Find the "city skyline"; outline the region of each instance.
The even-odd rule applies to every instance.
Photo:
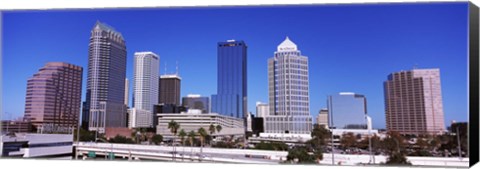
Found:
[[[162,42],[150,44],[134,39],[140,39],[162,33],[162,29],[156,29],[139,33],[139,30],[122,23],[124,18],[112,15],[122,14],[126,16],[132,12],[148,13],[157,11],[145,10],[106,10],[113,12],[107,13],[103,10],[93,11],[94,15],[79,11],[67,13],[68,17],[59,15],[63,11],[37,12],[5,12],[4,17],[5,24],[4,57],[5,73],[4,78],[10,80],[4,82],[4,97],[12,100],[6,100],[4,111],[19,116],[23,115],[24,92],[26,77],[46,62],[55,61],[69,62],[86,68],[87,55],[88,50],[85,46],[92,24],[97,20],[111,24],[124,35],[127,43],[127,78],[132,79],[132,53],[141,49],[157,51],[170,66],[178,60],[183,79],[181,93],[197,93],[207,96],[215,93],[216,85],[215,46],[217,42],[233,38],[243,40],[249,44],[248,86],[255,86],[248,89],[248,112],[255,112],[255,101],[268,102],[267,60],[278,43],[287,36],[302,46],[302,50],[310,60],[310,95],[311,99],[310,114],[315,117],[320,108],[326,107],[325,97],[330,94],[341,92],[350,92],[361,93],[369,98],[369,112],[372,116],[375,128],[385,128],[384,106],[382,82],[388,74],[402,70],[407,70],[417,64],[422,68],[440,68],[442,72],[442,89],[445,114],[445,124],[449,124],[450,120],[467,121],[467,108],[466,69],[467,57],[466,44],[467,34],[462,24],[467,25],[462,9],[467,6],[462,4],[443,6],[438,4],[432,5],[416,5],[388,5],[370,6],[366,9],[348,5],[342,6],[286,7],[271,7],[261,12],[253,8],[226,8],[230,10],[250,10],[260,17],[251,25],[260,24],[261,19],[267,17],[274,18],[264,23],[271,27],[276,27],[275,21],[279,21],[283,18],[290,18],[291,22],[298,24],[306,21],[299,18],[312,14],[316,16],[328,14],[335,16],[331,19],[319,18],[323,24],[307,24],[312,27],[292,28],[281,28],[268,34],[262,35],[260,39],[252,37],[260,32],[265,32],[264,28],[252,29],[255,34],[250,34],[237,29],[220,33],[212,38],[206,39],[204,35],[192,30],[183,36],[176,34],[178,39],[171,36]],[[196,12],[212,17],[218,14],[229,10],[213,8],[211,12],[198,9],[157,9],[159,13],[173,13],[174,20]],[[57,37],[53,37],[44,45],[34,45],[42,42],[43,37],[50,34],[44,26],[53,21],[69,23],[55,26],[62,30]],[[370,26],[358,25],[363,20],[379,19],[383,21],[395,16],[396,23],[388,22],[373,30],[366,30]],[[291,9],[298,10],[298,14],[280,14],[271,17],[267,12],[278,11],[287,11]],[[356,26],[348,32],[336,32],[331,29],[351,25]],[[38,34],[25,37],[18,34],[39,27]],[[191,47],[193,53],[181,53],[184,44],[196,44]],[[396,15],[395,11],[399,14],[405,6],[414,12],[405,16]],[[364,10],[370,10],[369,14],[362,14],[363,18],[356,22],[354,16]],[[192,32],[197,33],[197,37],[205,40],[190,42]],[[76,23],[69,21],[72,16],[84,16]],[[33,60],[32,64],[19,65],[24,59]],[[21,43],[26,43],[30,52],[22,51]],[[407,20],[421,26],[406,27]],[[186,23],[178,21],[171,25],[183,27]],[[400,31],[395,35],[383,36],[393,30]],[[395,48],[389,48],[374,42],[379,41]],[[348,14],[337,14],[333,9],[339,9]],[[369,65],[376,61],[380,63],[376,68]],[[62,40],[61,35],[66,35],[70,41]],[[8,72],[15,67],[21,68],[16,72]],[[376,16],[383,11],[388,17]],[[28,42],[21,40],[27,37],[34,40]],[[178,13],[186,10],[194,12],[185,14]],[[410,21],[410,16],[417,16],[416,20]],[[365,37],[374,38],[363,43]],[[357,67],[356,62],[361,61],[363,65]],[[19,26],[20,22],[31,26]],[[347,78],[331,78],[332,75]],[[167,32],[172,32],[171,28],[166,28]],[[82,91],[82,101],[86,99]],[[421,23],[427,20],[430,25]],[[39,25],[38,21],[48,23]],[[203,63],[200,67],[194,65],[199,63]],[[198,72],[204,76],[196,77]],[[322,26],[327,28],[320,29],[312,32]],[[304,29],[309,33],[301,34]],[[411,40],[416,35],[419,39]],[[424,48],[427,43],[432,46]],[[401,29],[393,28],[399,25]],[[380,23],[368,23],[376,25]],[[369,77],[366,81],[363,77]]]

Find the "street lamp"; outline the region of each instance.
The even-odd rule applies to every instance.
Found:
[[[372,125],[371,118],[367,115],[365,115],[365,116],[367,123],[368,134],[369,142],[369,152],[371,157],[371,161],[372,161],[374,165],[375,163],[375,157],[373,153],[372,155],[372,143],[371,139],[372,135],[371,133]]]
[[[332,131],[336,128],[333,126],[333,122],[332,121],[332,126],[330,126],[331,136],[331,145],[332,161],[332,165],[335,165],[334,160],[334,132]]]

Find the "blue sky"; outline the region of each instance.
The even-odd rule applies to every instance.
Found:
[[[368,112],[372,117],[375,128],[385,128],[383,84],[389,74],[396,71],[412,69],[416,64],[418,68],[440,68],[445,118],[446,125],[452,120],[467,121],[467,57],[467,25],[468,5],[461,3],[390,4],[299,6],[230,7],[218,8],[169,8],[89,10],[21,11],[3,12],[3,54],[3,94],[3,113],[7,112],[16,118],[23,115],[27,79],[47,62],[54,61],[68,62],[84,67],[82,101],[85,97],[86,75],[88,56],[88,46],[90,31],[97,20],[107,23],[123,34],[126,41],[128,55],[127,77],[132,80],[133,72],[133,53],[137,51],[152,51],[160,55],[160,73],[164,74],[165,62],[169,73],[175,72],[175,62],[179,63],[179,72],[182,77],[181,96],[193,93],[208,96],[216,93],[216,43],[230,39],[244,40],[248,46],[248,110],[254,113],[256,101],[268,102],[267,58],[272,57],[277,46],[288,36],[309,59],[311,114],[315,117],[320,109],[326,106],[327,95],[343,92],[353,92],[365,95],[368,101]]]

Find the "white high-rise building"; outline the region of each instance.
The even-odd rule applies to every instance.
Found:
[[[153,127],[153,110],[154,104],[158,103],[158,88],[159,83],[158,79],[159,73],[159,67],[160,59],[158,55],[152,52],[136,52],[134,55],[134,73],[133,92],[134,97],[133,110],[130,110],[130,118],[129,127],[134,128]]]
[[[256,105],[256,117],[260,117],[265,118],[267,115],[268,117],[269,111],[269,104],[267,103],[257,102]]]
[[[265,133],[277,134],[286,137],[292,136],[309,137],[312,129],[312,116],[310,115],[309,100],[309,84],[308,59],[306,56],[302,56],[295,43],[294,43],[287,37],[278,47],[273,57],[268,60],[269,94],[269,115],[265,119]]]

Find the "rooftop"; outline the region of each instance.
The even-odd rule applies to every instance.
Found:
[[[110,31],[118,35],[123,39],[123,37],[121,33],[117,31],[111,26],[105,23],[103,23],[97,20],[93,29],[99,29],[105,31]]]
[[[161,75],[160,77],[161,79],[168,78],[176,78],[181,80],[181,77],[177,74],[164,74],[166,75]]]
[[[287,36],[285,40],[277,47],[277,51],[296,51],[297,49],[297,45],[290,40],[288,36]]]

